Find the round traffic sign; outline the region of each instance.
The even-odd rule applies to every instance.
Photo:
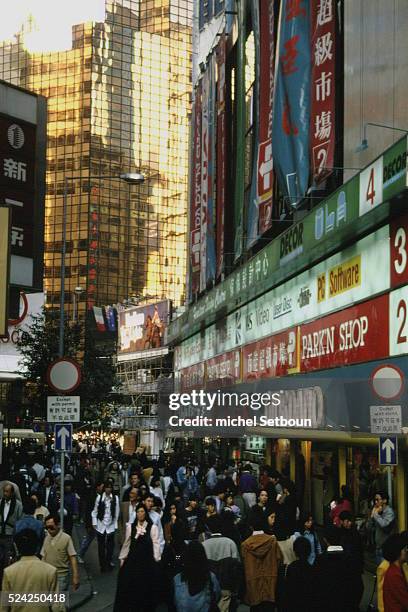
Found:
[[[397,366],[388,364],[386,365],[381,365],[374,369],[371,375],[371,384],[374,392],[381,400],[392,400],[400,396],[403,390],[404,384],[404,374]]]
[[[68,393],[72,391],[78,387],[81,381],[81,372],[79,364],[71,358],[63,357],[55,361],[48,367],[47,374],[47,380],[49,385],[57,392]]]

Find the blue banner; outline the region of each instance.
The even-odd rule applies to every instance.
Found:
[[[281,4],[279,30],[279,40],[273,117],[272,146],[274,165],[281,190],[292,206],[296,206],[304,196],[308,187],[310,163],[309,156],[310,98],[311,76],[310,27],[310,6],[307,0],[290,1],[284,0]]]
[[[213,0],[199,0],[199,30],[202,30],[207,23],[213,18],[214,10]]]

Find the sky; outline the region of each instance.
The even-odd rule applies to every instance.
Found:
[[[13,0],[9,2],[5,0],[0,0],[0,40],[9,39],[13,40],[14,34],[20,29],[21,25],[31,13],[34,18],[38,30],[26,39],[26,47],[31,51],[53,51],[70,49],[72,45],[71,29],[73,24],[89,21],[103,21],[105,12],[105,0]]]

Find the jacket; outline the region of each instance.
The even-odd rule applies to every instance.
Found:
[[[377,568],[377,602],[378,612],[384,612],[383,587],[385,575],[387,571],[390,566],[390,563],[384,559]],[[407,585],[408,585],[408,564],[404,562],[402,568]]]
[[[375,529],[375,540],[376,548],[380,549],[389,536],[393,532],[395,524],[395,515],[393,510],[390,506],[386,505],[381,513],[375,513],[369,522]]]
[[[190,595],[189,592],[187,582],[183,581],[181,574],[177,574],[174,578],[174,601],[177,611],[178,612],[209,612],[211,600],[211,590],[208,584],[202,591],[194,595]],[[212,589],[215,601],[219,601],[221,594],[219,583],[215,575],[211,572],[211,577]]]
[[[312,531],[305,530],[303,534],[299,532],[294,532],[295,540],[299,537],[304,537],[310,542],[311,548],[311,552],[308,558],[308,561],[310,565],[314,564],[318,555],[322,554],[322,548],[316,533]]]
[[[276,589],[278,574],[278,566],[282,559],[282,555],[275,537],[259,532],[253,532],[255,533],[242,543],[241,548],[241,554],[244,566],[246,587],[245,602],[252,607],[263,602],[274,602],[276,595]]]
[[[3,497],[0,502],[0,536],[12,536],[13,534],[15,525],[20,518],[22,518],[23,512],[22,503],[14,497],[11,498],[11,502],[9,512],[7,518],[5,522],[3,520],[3,514],[4,506],[6,502],[5,498]]]
[[[383,589],[383,599],[385,612],[407,612],[408,608],[408,588],[402,569],[393,562],[385,573]]]
[[[56,568],[34,556],[23,556],[20,560],[6,568],[3,575],[2,592],[19,593],[54,593],[58,592],[57,572]],[[21,612],[45,612],[65,609],[60,604],[48,605],[28,605],[20,604],[17,606],[12,605],[4,609]]]

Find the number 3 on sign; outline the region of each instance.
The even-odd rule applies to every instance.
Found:
[[[359,212],[360,216],[366,214],[383,201],[383,158],[380,157],[360,174]]]
[[[389,307],[390,351],[390,356],[408,353],[408,287],[404,285],[404,287],[390,293],[389,297],[390,301]]]
[[[390,222],[390,242],[391,284],[392,288],[408,283],[408,215],[404,215]]]

